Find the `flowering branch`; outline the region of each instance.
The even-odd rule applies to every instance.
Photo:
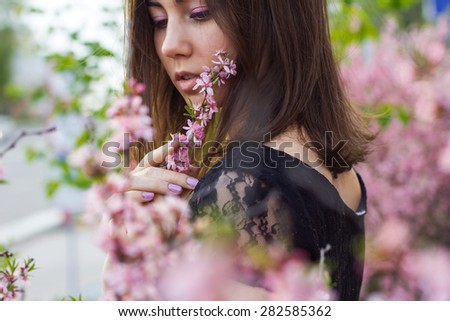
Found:
[[[35,266],[34,259],[30,258],[23,261],[23,263],[19,264],[12,253],[5,251],[0,254],[0,258],[4,258],[6,267],[0,270],[0,301],[4,301],[15,300],[22,298],[24,291],[23,287],[19,287],[18,282],[21,281],[26,285],[30,277],[29,273],[35,270]]]
[[[201,147],[205,138],[206,128],[208,124],[212,119],[214,114],[218,112],[218,107],[215,100],[213,87],[217,85],[219,87],[225,84],[225,80],[237,74],[236,69],[236,64],[230,59],[225,51],[219,50],[214,55],[218,61],[212,61],[214,66],[212,68],[205,66],[203,67],[204,71],[197,80],[193,90],[200,89],[199,93],[204,93],[205,96],[201,104],[195,104],[189,100],[189,105],[185,107],[190,117],[187,121],[187,126],[183,127],[184,133],[171,134],[172,138],[168,145],[175,147],[175,152],[167,157],[167,168],[174,171],[181,172],[186,172],[189,168],[190,164],[189,151],[194,147]]]

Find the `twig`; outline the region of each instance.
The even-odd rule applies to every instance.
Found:
[[[4,257],[8,258],[13,256],[13,254],[8,251],[5,251],[0,253],[0,257]]]
[[[23,130],[20,134],[3,152],[0,152],[0,158],[1,158],[8,152],[14,148],[15,148],[17,143],[23,138],[29,136],[38,136],[46,134],[51,132],[56,131],[56,126],[54,126],[49,128],[41,130],[29,131]]]

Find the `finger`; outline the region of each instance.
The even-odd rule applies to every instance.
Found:
[[[126,197],[134,200],[140,203],[150,202],[154,200],[155,196],[155,193],[146,191],[137,191],[133,190],[125,193]]]
[[[146,177],[150,176],[153,177],[157,177],[162,180],[166,181],[166,182],[171,184],[175,184],[183,188],[192,190],[195,189],[198,183],[198,179],[192,176],[186,174],[173,171],[163,168],[150,168],[145,171],[143,176]]]
[[[189,166],[189,167],[185,174],[190,176],[193,177],[198,177],[199,172],[201,168],[196,166],[190,165]]]
[[[129,191],[151,192],[155,194],[168,195],[178,195],[183,191],[181,186],[170,183],[159,178],[150,177],[142,176],[136,176],[131,178],[130,182]]]
[[[156,194],[173,195],[177,195],[181,193],[183,188],[191,190],[195,189],[195,188],[198,183],[197,179],[188,175],[171,171],[166,169],[154,167],[151,167],[135,175],[131,176],[129,190],[150,191]]]
[[[169,148],[169,144],[166,144],[152,151],[145,155],[138,165],[137,168],[143,169],[143,168],[159,166],[161,164],[165,161],[167,156],[170,152],[174,153],[174,147],[170,146]]]

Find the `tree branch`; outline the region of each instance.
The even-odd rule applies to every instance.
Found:
[[[0,158],[2,158],[5,154],[11,150],[16,147],[16,145],[19,141],[25,137],[30,136],[38,136],[42,135],[56,131],[56,126],[41,130],[29,131],[23,130],[20,134],[4,151],[0,152]]]

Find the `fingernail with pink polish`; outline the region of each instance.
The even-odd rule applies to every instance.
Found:
[[[154,193],[150,192],[142,192],[142,197],[147,200],[152,200],[154,197]]]
[[[169,190],[174,193],[181,193],[182,189],[182,187],[178,185],[173,184],[169,184],[168,187]]]
[[[193,187],[196,187],[199,181],[197,179],[190,177],[188,178],[187,179],[187,184]]]

